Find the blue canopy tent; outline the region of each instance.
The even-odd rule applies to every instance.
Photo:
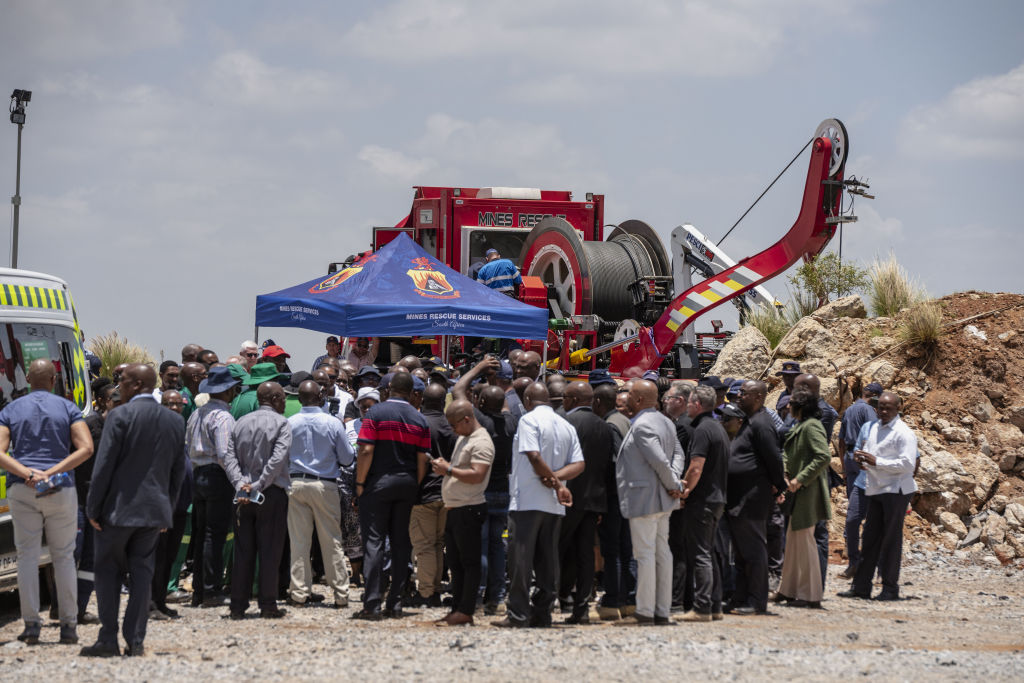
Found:
[[[548,310],[525,304],[497,292],[455,271],[429,255],[405,233],[372,254],[331,276],[256,297],[256,327],[298,327],[341,336],[380,336],[463,335],[498,338],[547,339]]]

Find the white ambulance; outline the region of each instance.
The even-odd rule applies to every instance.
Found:
[[[86,413],[90,407],[89,375],[81,342],[81,334],[73,301],[66,282],[50,275],[23,270],[0,268],[0,408],[29,391],[26,379],[27,368],[34,359],[45,358],[52,360],[57,369],[57,380],[54,392],[74,402]],[[17,560],[9,508],[6,497],[7,474],[0,469],[0,591],[16,587]],[[44,547],[41,566],[49,563],[49,556]]]

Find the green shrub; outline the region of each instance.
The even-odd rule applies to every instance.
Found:
[[[112,377],[113,369],[122,363],[145,363],[154,366],[154,360],[145,348],[130,342],[127,338],[119,337],[116,330],[106,335],[97,336],[90,341],[88,348],[99,357],[102,363],[101,376]]]
[[[839,298],[853,293],[866,287],[868,283],[867,271],[851,262],[842,262],[836,252],[827,252],[819,255],[804,263],[789,277],[789,281],[796,287],[801,296],[815,299],[813,311],[828,303],[832,294]]]
[[[909,276],[896,260],[895,255],[891,253],[886,261],[876,259],[869,270],[868,276],[869,280],[868,297],[872,310],[876,316],[890,317],[924,299],[924,291],[920,284]]]

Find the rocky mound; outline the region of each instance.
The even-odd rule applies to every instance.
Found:
[[[950,549],[963,558],[986,564],[1024,566],[1024,295],[963,292],[939,299],[943,312],[943,334],[933,351],[899,343],[899,330],[905,313],[891,318],[867,318],[860,297],[848,297],[827,306],[800,321],[771,354],[767,340],[753,327],[744,327],[724,349],[711,374],[735,377],[761,377],[771,384],[770,406],[784,387],[776,374],[784,360],[798,360],[804,370],[820,376],[823,396],[842,414],[867,382],[876,381],[904,397],[903,419],[918,434],[921,462],[917,477],[919,489],[908,517],[907,535],[929,547]],[[841,553],[845,497],[837,495],[834,499],[833,548]],[[833,459],[833,467],[839,472],[839,460]]]

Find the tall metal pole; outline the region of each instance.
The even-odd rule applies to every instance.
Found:
[[[16,171],[16,190],[15,194],[12,198],[13,210],[12,254],[11,259],[11,267],[16,269],[18,265],[19,225],[19,219],[21,199],[20,194],[20,171],[23,124],[18,124],[17,152]]]

